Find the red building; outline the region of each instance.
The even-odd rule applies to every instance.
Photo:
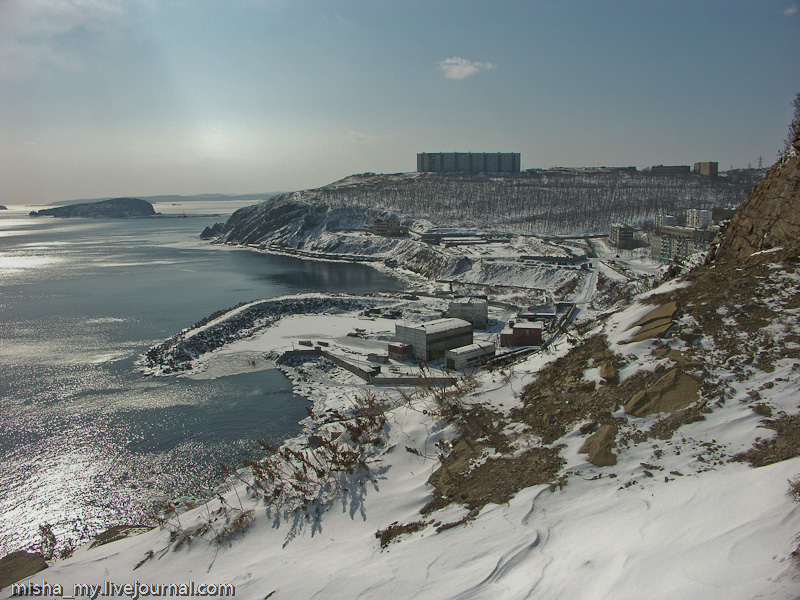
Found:
[[[543,324],[539,321],[535,322],[526,322],[514,323],[510,329],[506,329],[500,333],[500,344],[507,347],[516,346],[527,346],[540,345],[542,341]]]

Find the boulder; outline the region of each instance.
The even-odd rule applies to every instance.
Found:
[[[600,374],[601,378],[607,382],[612,383],[617,383],[619,376],[618,371],[614,364],[613,360],[605,360],[601,365],[600,370]]]
[[[617,462],[616,455],[610,450],[616,445],[615,440],[618,429],[617,424],[605,424],[600,426],[596,432],[590,437],[586,441],[579,451],[580,453],[589,454],[587,461],[596,466],[614,466]]]
[[[626,413],[641,417],[657,413],[671,413],[684,408],[696,402],[699,398],[698,392],[700,387],[700,382],[676,367],[668,372],[649,388],[638,391],[624,407]]]

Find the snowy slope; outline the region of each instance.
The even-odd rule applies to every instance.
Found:
[[[787,480],[800,474],[800,459],[793,458],[757,468],[729,459],[771,433],[759,426],[763,418],[753,410],[752,390],[760,390],[759,401],[769,405],[774,414],[798,415],[798,365],[792,357],[776,359],[772,371],[752,365],[741,377],[732,377],[733,362],[706,362],[706,380],[730,383],[724,402],[714,401],[713,388],[700,394],[710,409],[703,420],[682,425],[666,438],[634,439],[661,421],[664,415],[633,417],[620,408],[611,416],[621,420],[616,466],[596,467],[579,451],[587,438],[580,419],[548,447],[560,447],[565,463],[552,482],[521,489],[505,504],[488,503],[460,525],[436,530],[469,515],[469,508],[455,503],[423,516],[419,512],[433,498],[428,478],[441,465],[438,455],[448,451],[440,442],[455,437],[457,428],[440,417],[436,400],[415,390],[379,389],[387,420],[379,444],[357,444],[345,434],[338,442],[359,450],[370,470],[340,475],[306,509],[282,510],[267,506],[241,482],[233,483],[220,500],[168,519],[164,528],[97,548],[83,548],[32,579],[62,585],[69,593],[74,583],[230,583],[243,598],[380,598],[390,596],[430,598],[796,598],[800,590],[798,564],[790,557],[800,525],[800,504],[789,496]],[[567,360],[578,346],[565,340],[547,354],[535,356],[505,372],[479,373],[476,388],[463,394],[464,406],[483,404],[509,420],[505,431],[514,433],[516,454],[543,442],[509,417],[510,409],[523,407],[524,390],[535,389],[537,376],[545,366]],[[634,324],[654,308],[643,299],[595,324],[584,338],[603,332],[611,352],[624,357],[619,385],[672,364],[670,359],[651,354],[664,340],[625,343],[642,328]],[[314,405],[318,415],[326,405],[344,411],[359,388],[346,376],[327,373],[326,383]],[[690,353],[698,361],[719,351],[710,335]],[[795,290],[785,285],[797,276],[789,274],[774,289],[774,302],[790,299]],[[408,526],[383,548],[375,534],[395,524]],[[799,334],[796,310],[776,326],[788,336]],[[671,283],[649,295],[649,299],[686,291],[688,287]],[[243,532],[224,532],[242,513],[253,519]],[[336,430],[338,425],[319,416],[306,423],[310,428]],[[583,379],[606,385],[590,364]],[[686,342],[672,337],[667,346],[688,353]],[[677,329],[691,325],[688,313],[675,319]],[[306,446],[302,439],[289,444],[298,451]],[[9,598],[10,588],[0,592],[0,598]]]

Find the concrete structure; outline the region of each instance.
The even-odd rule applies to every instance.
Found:
[[[555,323],[557,316],[557,307],[554,305],[541,305],[537,306],[530,306],[518,313],[518,317],[521,322],[527,321],[530,322],[535,322],[539,321],[549,326]]]
[[[450,369],[463,369],[476,366],[483,364],[494,356],[496,352],[495,345],[490,342],[481,342],[445,351],[445,355],[446,367]]]
[[[677,226],[677,218],[672,215],[660,214],[656,215],[655,222],[655,227],[658,229],[664,227],[672,227]]]
[[[503,346],[523,346],[540,345],[542,341],[543,322],[519,322],[502,331],[500,335],[500,344]]]
[[[705,229],[713,225],[712,213],[710,210],[696,209],[687,209],[687,227],[698,229]]]
[[[398,219],[389,219],[385,220],[375,220],[373,228],[373,234],[378,236],[391,237],[400,236],[404,234],[405,230]]]
[[[611,245],[621,249],[632,248],[634,244],[634,230],[631,226],[620,223],[612,223],[610,227],[609,240]]]
[[[699,162],[694,164],[693,172],[704,176],[715,177],[718,175],[718,162]]]
[[[653,236],[651,253],[653,258],[664,264],[670,264],[676,259],[683,259],[693,254],[707,249],[719,231],[718,227],[711,227],[704,229],[700,229],[685,227],[663,227],[658,235]]]
[[[417,153],[417,171],[432,173],[489,173],[516,174],[520,173],[520,153],[505,153],[501,152],[489,153],[437,152],[439,153]]]
[[[463,319],[475,325],[486,325],[488,318],[488,303],[486,299],[480,298],[461,298],[450,302],[447,313],[447,317]]]
[[[396,324],[396,342],[411,345],[413,356],[420,360],[430,360],[444,355],[445,350],[473,344],[473,326],[468,321],[452,318],[445,318],[418,324]]]
[[[658,175],[690,174],[691,170],[690,165],[653,165],[650,170],[651,174]]]

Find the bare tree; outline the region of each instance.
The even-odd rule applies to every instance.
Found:
[[[787,156],[790,152],[792,148],[792,144],[794,140],[800,132],[800,93],[798,93],[792,103],[794,110],[793,118],[789,126],[789,130],[786,138],[783,152],[783,156]]]

